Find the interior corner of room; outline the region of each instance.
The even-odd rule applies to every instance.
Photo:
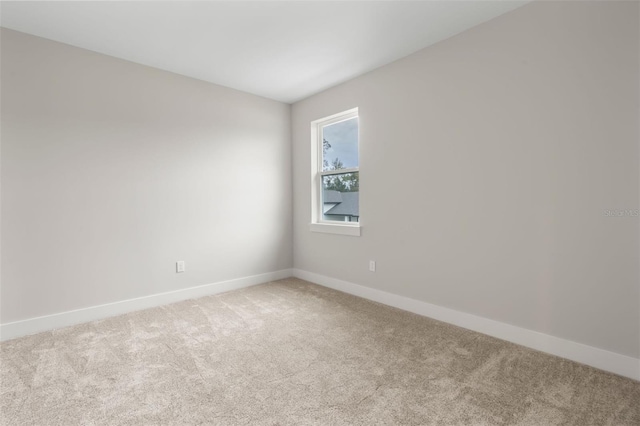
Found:
[[[640,381],[639,116],[639,15],[637,2],[536,2],[523,6],[391,62],[297,99],[292,91],[278,98],[227,87],[8,28],[1,29],[1,336],[3,340],[290,277],[295,277],[622,375]],[[335,223],[339,234],[311,231],[313,197],[311,122],[355,108],[359,111],[359,211],[356,222]]]

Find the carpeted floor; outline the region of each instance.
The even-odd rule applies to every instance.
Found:
[[[1,425],[15,425],[345,425],[640,425],[640,383],[482,335],[294,279],[285,280],[9,341],[1,344]]]

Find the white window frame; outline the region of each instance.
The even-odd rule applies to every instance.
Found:
[[[361,222],[350,222],[328,221],[323,219],[322,202],[322,182],[324,176],[348,173],[353,172],[359,172],[359,167],[327,171],[322,171],[323,141],[322,128],[326,126],[359,117],[358,108],[354,108],[349,110],[316,120],[311,122],[311,217],[310,230],[314,232],[318,232],[354,236],[360,236]],[[358,155],[359,157],[360,120],[358,120]]]

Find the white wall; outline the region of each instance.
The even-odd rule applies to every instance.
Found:
[[[636,358],[640,356],[639,228],[638,217],[606,217],[605,209],[639,209],[639,62],[638,2],[535,2],[401,60],[292,105],[294,204],[294,267],[300,269],[435,304]],[[355,107],[360,108],[361,238],[310,232],[310,121]],[[368,259],[377,260],[377,273],[368,272]]]
[[[292,267],[290,109],[288,105],[5,29],[1,30],[2,100],[2,250],[1,323],[6,323],[111,302],[284,269]],[[187,273],[175,274],[176,260],[186,260]]]

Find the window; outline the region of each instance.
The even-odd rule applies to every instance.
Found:
[[[311,122],[312,156],[312,212],[311,231],[360,236],[359,190],[360,186],[359,161],[359,123],[358,112],[357,108]]]

